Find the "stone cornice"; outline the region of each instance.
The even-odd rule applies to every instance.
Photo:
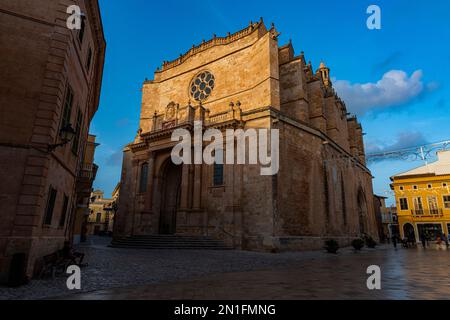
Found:
[[[95,64],[95,74],[93,80],[94,81],[93,86],[94,101],[93,102],[93,110],[97,111],[100,100],[100,94],[102,85],[104,65],[105,60],[106,44],[105,36],[104,35],[102,19],[99,5],[98,0],[94,1],[86,1],[86,9],[88,16],[88,18],[91,24],[93,33],[93,37],[96,43],[96,47],[94,53],[96,55]],[[94,113],[90,116],[93,117]]]
[[[218,37],[214,35],[214,37],[208,41],[204,41],[198,46],[193,45],[191,49],[184,54],[183,54],[177,59],[170,61],[164,61],[161,69],[157,69],[155,73],[159,73],[175,67],[181,64],[187,60],[191,57],[199,53],[216,46],[222,45],[226,45],[243,38],[261,29],[267,31],[264,24],[262,17],[259,22],[255,23],[251,22],[249,26],[237,32],[232,34],[228,33],[227,37]]]

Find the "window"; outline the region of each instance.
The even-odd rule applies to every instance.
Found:
[[[71,117],[72,107],[73,101],[74,95],[73,97],[73,92],[70,86],[67,87],[67,88],[64,105],[63,113],[62,117],[61,128],[67,127],[70,123]]]
[[[190,87],[190,91],[191,97],[198,101],[203,101],[207,99],[211,94],[215,86],[215,79],[214,75],[207,71],[204,71],[196,76],[192,81]]]
[[[64,195],[64,200],[61,214],[59,224],[60,227],[64,227],[66,220],[67,213],[69,201],[69,197],[68,199],[67,195]]]
[[[82,16],[81,23],[81,27],[78,34],[78,38],[81,45],[82,44],[85,32],[85,17]]]
[[[444,208],[446,209],[450,209],[450,195],[447,195],[443,197],[444,203]]]
[[[408,203],[407,198],[401,198],[399,199],[400,205],[400,209],[403,210],[408,210]]]
[[[421,197],[417,197],[413,199],[414,205],[415,214],[423,214],[423,208],[422,199]]]
[[[220,186],[224,184],[224,177],[223,168],[223,164],[216,164],[215,162],[214,167],[214,176],[213,174],[214,182],[213,180],[214,186]]]
[[[97,213],[96,218],[96,222],[99,223],[101,222],[101,213]]]
[[[401,186],[399,187],[400,191],[403,191],[405,189],[403,188],[405,187]]]
[[[428,186],[428,189],[432,189],[432,184],[428,184],[427,188]]]
[[[81,110],[79,110],[77,115],[77,119],[75,131],[76,132],[73,139],[72,146],[72,150],[73,154],[77,155],[78,153],[79,146],[80,142],[81,130],[82,126],[83,116],[81,112]]]
[[[414,185],[413,188],[414,190],[418,190],[418,186],[416,185]]]
[[[90,69],[91,64],[92,60],[92,50],[93,49],[89,48],[88,53],[86,64],[86,68],[88,72]]]
[[[57,190],[52,187],[50,187],[48,197],[46,210],[44,218],[44,225],[51,225],[52,221],[54,208],[57,194]]]
[[[447,187],[447,183],[443,183],[442,185],[444,188]]]
[[[428,206],[431,214],[438,214],[439,212],[438,208],[438,204],[437,197],[435,196],[430,196],[426,199],[428,199]]]
[[[139,188],[140,193],[145,193],[147,190],[148,172],[148,163],[145,163],[141,165],[140,183]]]

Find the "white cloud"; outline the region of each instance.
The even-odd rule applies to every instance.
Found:
[[[421,132],[415,131],[406,131],[398,133],[394,140],[389,141],[371,140],[367,141],[365,146],[367,154],[373,153],[377,153],[393,151],[398,150],[425,145],[429,143],[425,136]]]
[[[422,80],[423,74],[421,70],[417,70],[410,77],[406,72],[399,70],[391,70],[383,75],[382,79],[375,83],[353,84],[345,80],[334,80],[334,86],[339,96],[345,101],[350,113],[361,115],[373,108],[381,108],[401,105],[419,96],[424,90],[425,86]]]

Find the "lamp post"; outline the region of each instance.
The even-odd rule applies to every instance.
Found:
[[[48,145],[47,149],[49,153],[53,151],[57,148],[63,146],[72,141],[72,140],[76,133],[71,124],[67,124],[62,128],[61,129],[59,134],[62,141],[62,142],[58,144]]]

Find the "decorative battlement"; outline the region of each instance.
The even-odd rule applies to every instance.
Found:
[[[232,34],[228,33],[226,37],[217,37],[215,34],[214,37],[208,41],[204,41],[198,46],[193,45],[191,49],[187,52],[185,54],[181,54],[179,58],[171,61],[164,61],[161,70],[159,67],[155,72],[162,72],[177,66],[181,64],[191,57],[199,53],[215,46],[222,45],[226,45],[245,37],[257,30],[261,27],[265,27],[264,25],[263,18],[260,18],[260,21],[256,23],[250,22],[248,27],[237,32]]]

